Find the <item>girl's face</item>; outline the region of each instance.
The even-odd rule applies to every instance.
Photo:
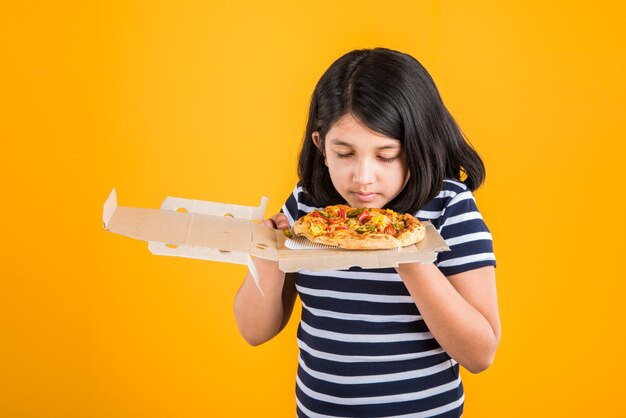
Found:
[[[409,174],[406,159],[399,140],[382,135],[366,127],[351,115],[347,114],[338,120],[327,133],[324,143],[323,151],[332,182],[335,188],[351,207],[364,207],[379,208],[383,207],[400,193],[409,178]],[[321,144],[320,134],[316,131],[313,135],[313,141],[319,148]]]

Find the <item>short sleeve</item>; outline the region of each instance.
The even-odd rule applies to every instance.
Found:
[[[282,207],[280,212],[286,215],[290,226],[293,226],[294,222],[301,217],[319,207],[314,204],[307,193],[304,192],[299,182],[295,187],[293,191],[288,197]]]
[[[296,186],[293,191],[286,200],[282,207],[280,212],[286,215],[290,226],[293,226],[294,222],[298,219],[298,200],[297,200],[299,192],[299,188],[300,187]]]
[[[495,266],[496,262],[493,249],[492,236],[477,207],[473,194],[468,189],[452,197],[443,211],[441,222],[438,229],[451,251],[439,252],[435,263],[445,276],[456,274],[486,266]]]

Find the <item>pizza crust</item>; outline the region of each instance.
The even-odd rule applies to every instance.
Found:
[[[389,235],[372,233],[367,235],[366,239],[361,239],[357,236],[346,235],[345,237],[337,237],[323,236],[313,237],[314,242],[346,249],[361,249],[365,250],[370,249],[384,249],[397,248],[401,246],[401,241],[396,238]]]

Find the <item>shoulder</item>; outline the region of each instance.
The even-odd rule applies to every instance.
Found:
[[[446,276],[485,266],[495,266],[495,257],[493,251],[492,236],[478,208],[472,191],[462,182],[455,180],[445,180],[442,189],[437,196],[425,205],[424,209],[418,212],[418,218],[430,220],[449,246],[451,251],[438,253],[436,264]]]
[[[299,218],[319,207],[312,199],[310,195],[305,191],[299,182],[294,188],[291,194],[287,198],[280,211],[286,215],[291,226]]]
[[[449,179],[445,179],[441,189],[436,196],[420,209],[416,215],[419,219],[431,221],[437,228],[443,221],[446,213],[464,211],[472,211],[472,206],[475,206],[475,200],[472,192],[465,184],[457,180]]]

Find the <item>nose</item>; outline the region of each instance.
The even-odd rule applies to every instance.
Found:
[[[373,170],[374,167],[370,160],[366,158],[360,158],[357,162],[354,168],[353,181],[359,184],[370,184],[374,182],[375,178],[375,174]]]

